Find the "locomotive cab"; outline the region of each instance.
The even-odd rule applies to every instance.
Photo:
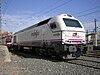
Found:
[[[85,37],[85,33],[86,35],[84,27],[82,25],[78,20],[68,19],[63,18],[63,20],[66,26],[66,30],[63,31],[63,36],[62,34],[63,42],[63,43],[70,44],[86,44]]]
[[[62,15],[59,15],[55,17],[52,19],[50,25],[49,23],[51,30],[52,28],[53,33],[57,33],[61,32],[62,45],[63,44],[86,44],[85,34],[86,34],[85,30],[81,22],[72,16],[70,15],[64,14],[60,14]]]

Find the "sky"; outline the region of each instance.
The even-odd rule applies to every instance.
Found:
[[[94,28],[94,19],[98,20],[96,22],[97,26],[97,30],[100,31],[100,0],[2,0],[2,5],[1,9],[2,15],[2,31],[15,32],[16,32],[20,30],[33,25],[41,21],[50,17],[55,16],[59,14],[70,14],[72,15],[81,21],[87,31],[88,30],[90,32],[94,30],[95,26]]]

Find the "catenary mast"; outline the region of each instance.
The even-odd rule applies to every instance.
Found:
[[[1,0],[0,1],[0,33],[2,32],[2,28],[1,19],[2,21],[1,14],[1,7],[2,5]]]

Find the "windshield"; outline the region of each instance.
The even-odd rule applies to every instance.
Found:
[[[11,41],[11,39],[6,39],[6,43],[10,43]]]
[[[63,18],[64,22],[65,22],[66,26],[71,27],[75,27],[82,28],[82,27],[78,21],[76,20]]]

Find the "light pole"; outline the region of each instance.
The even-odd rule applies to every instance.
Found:
[[[97,28],[96,21],[98,20],[94,19],[95,27],[95,46],[97,46]]]
[[[2,26],[1,19],[2,21],[1,10],[2,4],[1,0],[0,1],[0,34],[2,31]]]

